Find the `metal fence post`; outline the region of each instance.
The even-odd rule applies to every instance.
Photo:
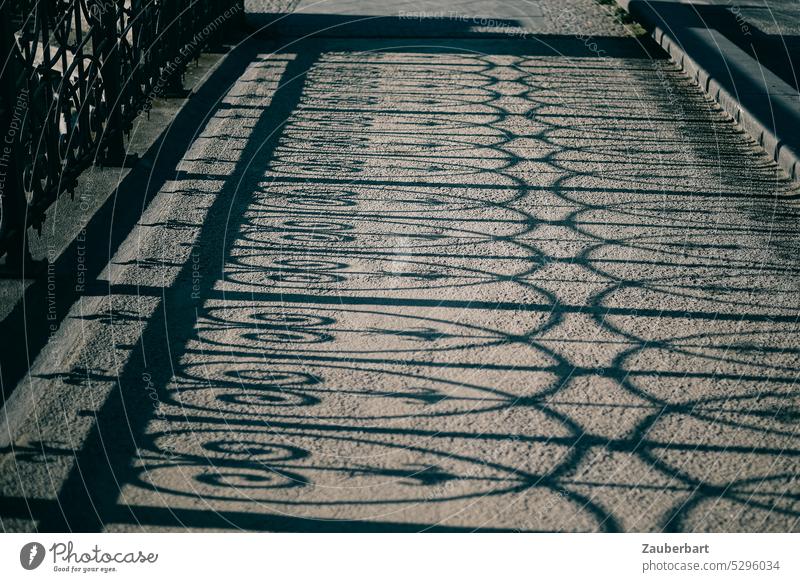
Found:
[[[119,0],[93,0],[99,19],[99,26],[93,40],[94,55],[101,61],[101,73],[107,109],[107,119],[104,151],[99,152],[98,158],[103,165],[122,165],[125,161],[124,130],[125,130],[122,113],[121,66],[118,42],[117,12]]]
[[[29,205],[24,178],[25,167],[23,145],[32,123],[31,118],[31,96],[28,74],[16,51],[16,41],[11,25],[13,18],[10,2],[5,1],[0,8],[0,33],[2,46],[0,50],[0,70],[3,80],[0,84],[0,97],[2,113],[0,117],[0,128],[2,135],[0,146],[0,170],[3,181],[3,189],[0,195],[0,241],[4,241],[5,251],[5,264],[0,269],[0,276],[5,277],[35,276],[42,261],[33,261],[27,237],[27,230],[29,223]],[[37,7],[36,19],[46,18],[46,11],[42,15]],[[43,35],[48,34],[44,25]]]
[[[185,31],[182,23],[188,17],[184,12],[186,2],[182,0],[162,0],[158,34],[162,37],[165,47],[161,73],[166,79],[164,97],[180,98],[185,97],[190,93],[183,87],[183,73],[185,69],[185,64],[181,50],[185,45]]]

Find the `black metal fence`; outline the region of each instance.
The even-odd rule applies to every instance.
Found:
[[[243,0],[0,0],[0,197],[0,256],[5,256],[6,269],[18,270],[29,256],[25,233],[28,228],[41,229],[46,210],[61,193],[74,191],[79,173],[91,164],[118,165],[125,161],[124,135],[129,131],[136,116],[147,110],[154,97],[182,95],[182,76],[186,67],[203,49],[220,47],[225,34],[243,14]]]

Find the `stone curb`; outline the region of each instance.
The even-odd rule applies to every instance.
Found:
[[[618,4],[630,13],[651,35],[654,39],[686,73],[763,147],[767,152],[788,174],[792,179],[800,181],[800,95],[796,90],[770,71],[719,32],[707,26],[690,5],[667,2],[640,0],[617,0]]]

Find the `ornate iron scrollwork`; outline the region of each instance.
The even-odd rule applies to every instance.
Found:
[[[153,97],[181,93],[181,78],[187,64],[206,46],[217,45],[225,14],[243,10],[240,3],[215,0],[0,0],[0,81],[0,251],[9,266],[28,256],[24,233],[28,227],[42,228],[46,210],[60,194],[74,190],[79,174],[92,163],[116,165],[125,161],[124,134],[129,131],[136,116],[148,108]]]

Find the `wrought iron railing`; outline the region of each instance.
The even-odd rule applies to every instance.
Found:
[[[47,209],[60,194],[74,191],[78,175],[91,164],[120,165],[126,160],[124,138],[136,116],[147,110],[153,97],[181,95],[184,69],[205,47],[219,48],[224,34],[243,13],[243,0],[0,0],[0,256],[5,256],[6,269],[17,270],[29,256],[25,233],[30,228],[41,230]]]

